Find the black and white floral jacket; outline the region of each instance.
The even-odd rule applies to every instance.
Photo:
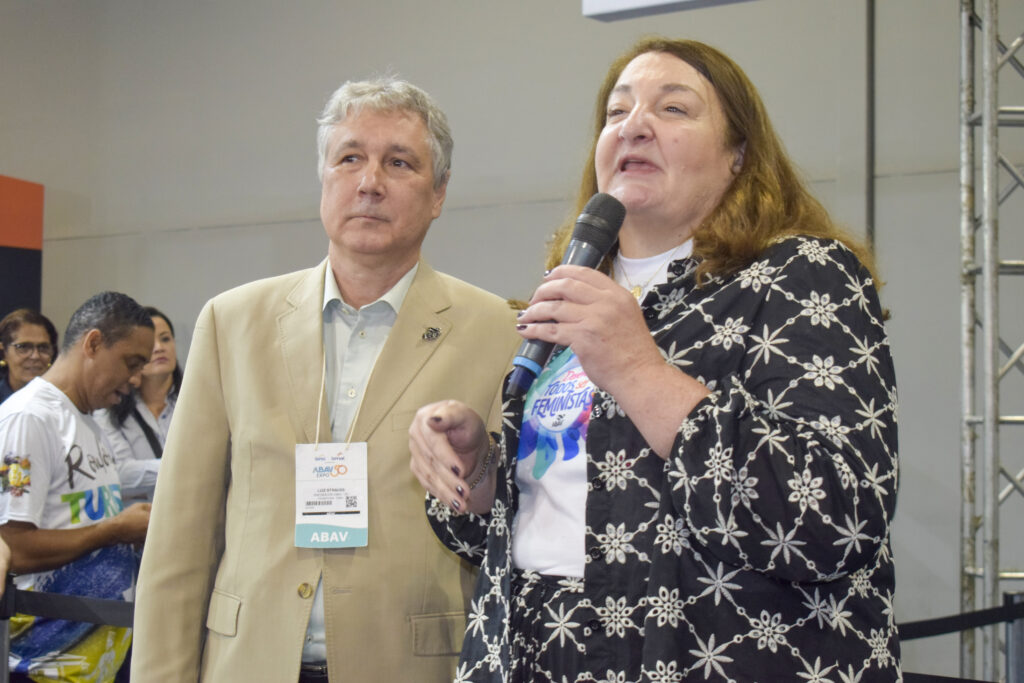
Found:
[[[874,282],[852,253],[839,242],[792,236],[776,243],[741,273],[695,288],[693,259],[673,262],[668,283],[655,289],[643,302],[643,311],[666,362],[704,383],[712,391],[681,424],[668,462],[655,455],[610,394],[596,391],[587,435],[588,481],[584,601],[570,614],[549,614],[550,637],[571,639],[586,646],[587,667],[575,680],[617,683],[699,680],[754,682],[874,683],[901,680],[898,641],[893,612],[894,571],[889,538],[897,491],[897,401],[891,357]],[[427,513],[436,533],[452,550],[481,567],[455,681],[504,681],[509,667],[510,530],[518,504],[514,476],[522,401],[507,401],[497,497],[488,516],[454,516],[446,506],[428,496]]]

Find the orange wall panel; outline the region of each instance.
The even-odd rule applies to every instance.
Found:
[[[44,185],[0,175],[0,246],[38,250],[42,249]]]

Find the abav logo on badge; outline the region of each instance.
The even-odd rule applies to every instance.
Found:
[[[348,467],[343,462],[335,465],[331,465],[317,466],[313,468],[313,474],[317,479],[325,478],[340,477],[348,473]]]

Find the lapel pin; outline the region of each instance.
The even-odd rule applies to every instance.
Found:
[[[423,332],[422,339],[425,341],[433,341],[439,338],[440,334],[440,330],[435,327],[428,327],[424,333]]]

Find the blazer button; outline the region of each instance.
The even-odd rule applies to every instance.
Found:
[[[298,586],[297,591],[299,596],[304,599],[309,599],[313,594],[313,589],[309,583],[303,583]]]

